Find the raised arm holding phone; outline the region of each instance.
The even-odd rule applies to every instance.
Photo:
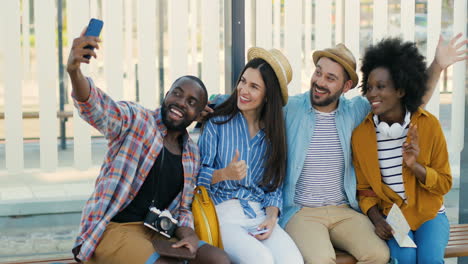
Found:
[[[109,147],[96,183],[94,191],[83,210],[80,229],[73,251],[76,260],[87,263],[182,263],[180,259],[168,257],[175,256],[190,258],[190,263],[229,263],[227,256],[223,251],[199,240],[193,229],[193,217],[190,210],[200,161],[199,151],[188,135],[186,127],[192,123],[206,105],[207,99],[206,88],[201,80],[193,76],[182,76],[175,81],[168,92],[161,107],[153,110],[147,109],[135,103],[126,101],[116,101],[94,85],[91,79],[84,76],[80,69],[82,63],[90,63],[93,58],[97,58],[96,50],[99,50],[99,32],[94,32],[94,36],[86,36],[86,28],[78,38],[74,39],[67,64],[67,71],[72,82],[74,104],[82,118],[105,136]],[[156,243],[163,240],[175,242],[169,248],[166,243]]]

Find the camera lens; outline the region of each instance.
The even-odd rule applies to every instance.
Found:
[[[164,217],[160,218],[159,226],[160,224],[161,229],[165,231],[170,230],[170,227],[171,229],[173,223],[170,220],[170,219],[166,217]]]

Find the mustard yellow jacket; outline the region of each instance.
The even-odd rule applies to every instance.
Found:
[[[403,165],[403,179],[407,200],[406,204],[401,197],[382,182],[378,159],[376,134],[373,122],[373,113],[369,114],[366,118],[353,132],[352,141],[353,161],[356,172],[359,204],[362,211],[366,214],[369,209],[376,204],[386,216],[394,203],[400,207],[412,230],[417,230],[421,224],[435,217],[443,203],[443,195],[449,191],[452,185],[452,180],[446,143],[439,121],[434,116],[420,108],[411,116],[411,123],[417,125],[420,152],[417,161],[426,168],[426,183],[424,184],[419,181],[409,168]]]

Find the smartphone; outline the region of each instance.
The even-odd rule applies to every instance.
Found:
[[[255,227],[247,229],[248,233],[254,236],[257,235],[259,235],[265,233],[269,231],[269,229],[264,229],[258,230],[257,227]]]
[[[90,20],[87,29],[85,33],[85,36],[93,36],[97,37],[99,36],[103,26],[103,21],[98,19],[93,18],[91,19]],[[83,47],[85,48],[93,50],[94,48],[94,47],[90,45]],[[85,58],[89,59],[92,57],[89,55],[84,55]]]

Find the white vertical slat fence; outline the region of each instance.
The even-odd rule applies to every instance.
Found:
[[[400,4],[401,12],[401,27],[400,27],[402,34],[403,39],[407,41],[414,41],[415,37],[414,35],[415,33],[415,0],[401,0]]]
[[[4,23],[2,35],[7,37],[3,38],[4,46],[4,51],[2,52],[4,56],[3,72],[5,87],[4,99],[5,111],[6,160],[6,166],[9,173],[19,173],[23,171],[24,165],[23,140],[22,105],[22,69],[20,33],[20,5],[19,1],[7,1],[0,12],[3,18],[2,22]]]
[[[189,18],[190,32],[190,54],[191,60],[190,67],[190,71],[193,75],[197,75],[198,69],[198,47],[197,43],[199,30],[198,29],[198,16],[199,10],[198,6],[199,2],[198,0],[190,0],[189,3],[190,14]]]
[[[272,25],[273,13],[273,6],[271,0],[256,0],[256,46],[264,48],[268,50],[272,48],[273,42],[272,44],[273,23]]]
[[[138,25],[138,71],[140,103],[147,108],[152,109],[156,106],[159,101],[159,91],[157,83],[157,78],[158,74],[156,68],[156,53],[157,55],[156,44],[157,40],[156,33],[156,28],[157,24],[156,19],[156,1],[150,1],[138,0],[138,13],[137,17]]]
[[[431,62],[434,59],[435,51],[441,31],[441,16],[442,0],[432,0],[428,1],[427,28],[427,49],[426,58],[427,62]],[[426,107],[426,109],[438,118],[439,116],[440,106],[439,108],[440,101],[439,84],[438,84],[429,102]]]
[[[169,42],[169,70],[170,74],[167,82],[167,89],[176,78],[187,74],[188,64],[188,0],[174,0],[172,1],[168,1],[169,8],[168,12]]]
[[[100,45],[104,51],[104,57],[106,88],[109,95],[115,100],[119,100],[123,99],[123,68],[124,50],[123,45],[124,41],[123,32],[123,0],[104,0],[103,2],[105,26],[103,28],[103,43]]]
[[[313,68],[315,68],[312,59],[312,37],[313,33],[312,28],[312,20],[313,8],[312,1],[305,1],[304,4],[304,41],[304,59],[303,61],[305,78],[310,78]],[[302,87],[302,92],[309,87]]]
[[[202,52],[203,56],[202,65],[202,75],[201,77],[207,89],[209,94],[220,93],[220,86],[219,88],[220,80],[220,63],[219,65],[220,57],[220,17],[219,12],[215,12],[212,10],[219,10],[220,6],[220,2],[217,0],[213,1],[202,1],[201,6],[201,16],[202,38]]]
[[[23,47],[22,51],[23,59],[23,75],[26,80],[30,72],[30,49],[31,51],[30,42],[30,15],[29,17],[30,11],[30,5],[29,0],[23,0],[22,3],[22,12],[21,10],[22,16],[21,15],[22,19]]]
[[[332,1],[326,0],[324,1],[316,1],[315,16],[315,34],[316,38],[315,47],[316,50],[321,50],[326,48],[331,47],[332,22],[331,20],[332,16],[331,7]]]
[[[387,35],[388,29],[388,1],[386,0],[374,0],[373,5],[374,3],[373,16],[373,42],[374,44],[381,40],[381,39]]]
[[[284,1],[285,9],[285,24],[284,28],[285,38],[285,54],[289,60],[292,68],[293,74],[293,78],[289,85],[289,94],[296,94],[302,91],[301,86],[302,56],[302,1]]]
[[[253,32],[254,31],[255,19],[253,16],[253,12],[252,7],[255,0],[245,0],[244,4],[245,6],[245,17],[244,15],[245,23],[245,52],[247,52],[250,47],[255,46],[255,42],[252,38]]]
[[[466,61],[461,63],[458,63],[453,66],[453,89],[452,100],[451,123],[451,136],[450,134],[451,143],[449,147],[450,153],[455,153],[459,156],[464,147],[464,135],[466,108],[465,109],[466,65]],[[468,4],[466,0],[454,0],[454,19],[453,32],[462,32],[464,39],[467,35],[466,22],[467,24],[467,12]],[[459,175],[460,172],[453,172]]]
[[[35,30],[37,56],[37,82],[39,87],[40,139],[40,157],[41,169],[45,171],[53,171],[57,168],[58,158],[57,140],[58,132],[58,119],[56,114],[57,108],[57,89],[58,85],[57,62],[57,52],[55,40],[56,36],[55,31],[56,27],[55,0],[34,1],[35,23],[36,21]]]
[[[336,21],[335,28],[335,44],[342,43],[344,40],[344,31],[343,33],[344,25],[344,0],[335,0],[335,23]]]
[[[274,24],[274,37],[273,39],[274,43],[274,47],[279,49],[279,48],[283,47],[281,45],[280,37],[281,19],[281,0],[273,0]]]
[[[136,100],[135,83],[135,76],[134,47],[133,31],[134,21],[134,12],[135,6],[139,3],[132,0],[124,0],[124,20],[125,30],[124,34],[125,54],[125,62],[123,65],[126,78],[125,77],[124,84],[124,98],[135,101]],[[152,2],[148,2],[148,9],[153,10],[152,20],[153,18],[155,22],[155,5],[154,1],[150,1]],[[145,25],[151,28],[155,28],[155,23],[150,23],[152,24]],[[155,45],[157,39],[153,38],[151,42]],[[139,98],[141,101],[142,97]],[[139,18],[137,15],[137,19]]]
[[[360,56],[360,43],[359,39],[360,29],[360,4],[359,0],[345,0],[345,23],[344,27],[345,35],[345,44],[355,57],[357,65],[357,72],[359,72],[360,66],[359,60]],[[346,93],[347,97],[355,96],[361,93],[358,89],[355,88]]]
[[[100,65],[103,65],[105,62],[104,58],[105,52],[104,52],[106,44],[102,42],[101,47],[101,48],[98,52],[98,56],[100,56],[100,60],[99,58],[95,63],[91,63],[88,68],[89,73],[97,73]],[[89,18],[94,18],[103,19],[104,15],[102,11],[102,7],[100,10],[98,5],[98,1],[89,1]],[[104,21],[104,26],[100,36],[102,40],[105,36],[104,35],[105,28],[109,26],[108,24],[107,26],[107,21]],[[68,12],[73,12],[73,10],[69,10]],[[87,22],[83,25],[87,25],[88,20]]]
[[[91,131],[89,125],[79,117],[78,112],[74,107],[73,117],[75,117],[71,120],[73,123],[74,147],[74,160],[75,168],[82,170],[84,170],[90,167],[92,162],[91,141]],[[81,0],[68,0],[67,3],[68,8],[67,9],[69,50],[72,44],[73,39],[79,36],[85,26],[87,26],[89,19],[90,9],[89,4],[85,3]],[[89,76],[89,65],[81,64],[81,70],[85,76]],[[93,58],[91,63],[96,65],[97,61]],[[68,82],[68,87],[71,87],[71,82]],[[100,55],[98,50],[95,51],[98,53],[98,60]]]

